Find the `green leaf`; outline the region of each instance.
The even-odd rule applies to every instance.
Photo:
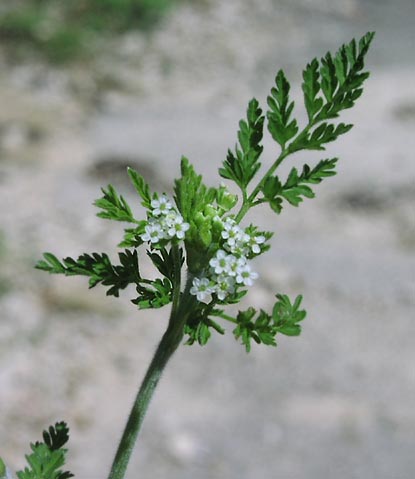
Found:
[[[44,442],[48,447],[52,451],[60,449],[64,445],[68,442],[69,438],[69,429],[64,421],[57,423],[56,422],[55,426],[50,426],[48,430],[43,432],[43,438]]]
[[[287,336],[298,336],[301,332],[301,327],[298,323],[302,321],[306,316],[306,310],[299,310],[302,300],[302,296],[300,295],[296,297],[294,303],[291,303],[289,298],[285,295],[277,294],[276,296],[278,300],[274,305],[272,313],[272,318],[276,331]]]
[[[263,192],[265,198],[270,201],[272,200],[279,195],[282,191],[283,187],[278,177],[279,176],[271,176],[266,179],[266,180],[262,188],[262,192]]]
[[[209,188],[202,183],[202,176],[197,174],[187,158],[182,157],[181,164],[181,178],[176,180],[174,189],[175,195],[175,202],[185,222],[192,223],[196,214],[203,211],[207,205],[209,205],[213,203],[216,197],[216,190],[213,188]]]
[[[278,142],[284,150],[286,142],[293,138],[297,134],[298,130],[297,122],[295,119],[291,120],[291,116],[294,106],[294,102],[290,102],[289,96],[290,86],[285,76],[284,72],[280,70],[275,79],[275,86],[271,90],[271,95],[267,97],[267,102],[270,109],[267,113],[268,129],[274,140]]]
[[[321,90],[319,78],[320,80],[319,64],[316,58],[310,63],[309,63],[303,73],[303,79],[302,90],[303,88],[305,106],[308,114],[309,122],[313,122],[312,121],[315,115],[319,112],[323,105],[323,100],[317,96]]]
[[[212,310],[211,306],[203,303],[196,303],[189,320],[185,326],[184,333],[188,335],[185,345],[191,345],[196,342],[202,346],[206,345],[211,336],[211,331],[212,329],[222,335],[226,332],[224,330],[219,324],[209,317],[210,314],[217,315],[222,311],[220,310]]]
[[[173,285],[169,279],[165,278],[164,280],[160,279],[157,279],[153,281],[147,280],[138,284],[137,285],[136,289],[139,295],[136,299],[132,300],[132,303],[137,305],[141,309],[160,308],[168,304],[172,301]]]
[[[247,120],[240,120],[238,135],[239,144],[235,148],[235,154],[229,149],[227,157],[223,164],[223,167],[219,169],[219,174],[224,178],[232,180],[244,191],[257,172],[260,167],[259,158],[263,150],[261,143],[263,135],[264,116],[257,100],[254,98],[248,103],[247,116]]]
[[[332,102],[334,94],[338,85],[338,80],[336,76],[336,71],[334,63],[332,56],[330,52],[328,52],[325,57],[321,59],[321,66],[320,70],[321,78],[321,88],[326,100],[328,103]]]
[[[354,125],[341,123],[337,125],[326,123],[324,122],[314,129],[299,136],[289,145],[290,154],[303,149],[314,150],[325,150],[325,144],[335,141],[339,136],[348,132]]]
[[[145,242],[141,239],[141,235],[145,232],[145,226],[149,223],[145,220],[137,221],[137,226],[134,228],[124,228],[124,237],[122,241],[118,245],[118,247],[123,248],[137,248]]]
[[[151,207],[151,197],[150,190],[148,185],[144,179],[137,171],[130,167],[128,167],[127,170],[129,176],[137,192],[140,196],[142,200],[142,204],[145,208],[150,209]]]
[[[322,160],[312,169],[306,164],[304,166],[301,174],[299,178],[300,181],[312,184],[317,184],[321,182],[325,178],[330,177],[336,175],[335,169],[338,159],[339,158],[334,158],[330,159],[326,159]]]
[[[149,251],[148,250],[147,254],[150,258],[155,266],[161,274],[167,278],[173,283],[175,282],[174,274],[175,268],[175,261],[173,251],[171,248],[168,252],[165,247],[160,249],[153,252]],[[179,251],[180,259],[180,263],[182,267],[184,260],[183,251],[180,247]]]
[[[251,307],[244,311],[239,311],[236,319],[237,325],[233,332],[236,339],[241,339],[242,343],[245,347],[246,351],[250,353],[251,347],[251,341],[253,340],[259,344],[261,343],[269,345],[276,346],[275,336],[270,316],[261,309],[256,319],[254,318],[258,311]]]
[[[100,283],[105,286],[110,286],[107,295],[112,295],[118,297],[120,289],[125,289],[130,283],[136,283],[141,280],[138,263],[138,256],[137,251],[126,250],[119,253],[120,265],[112,265],[108,255],[104,253],[83,254],[76,260],[67,256],[61,263],[53,254],[49,253],[44,254],[45,261],[38,262],[35,268],[43,270],[55,274],[64,274],[68,276],[80,275],[89,277],[89,287],[91,288]]]
[[[340,111],[351,108],[362,93],[362,86],[364,82],[369,76],[369,72],[363,72],[364,64],[364,60],[374,36],[374,32],[368,32],[359,42],[358,47],[354,39],[348,44],[342,46],[333,58],[329,52],[321,61],[320,73],[322,78],[321,87],[326,100],[325,104],[317,116],[315,120],[320,121],[338,117]]]
[[[306,163],[303,167],[300,176],[296,168],[291,169],[286,181],[283,186],[277,176],[267,178],[262,188],[262,192],[264,196],[264,200],[269,203],[271,208],[278,214],[282,211],[283,205],[283,200],[285,200],[294,206],[298,206],[302,202],[304,198],[315,198],[315,193],[307,184],[319,184],[324,178],[336,175],[335,168],[338,159],[336,158],[321,160],[312,170]]]
[[[236,320],[237,325],[233,332],[236,339],[240,338],[248,353],[250,350],[252,341],[261,344],[276,346],[275,336],[279,333],[289,336],[296,336],[300,334],[301,328],[298,323],[304,319],[306,315],[306,311],[298,309],[301,304],[302,296],[298,296],[292,305],[287,295],[276,294],[278,300],[274,305],[273,310],[271,315],[260,309],[259,314],[255,309],[251,307],[244,311],[239,311]]]
[[[309,198],[314,198],[314,194],[310,187],[303,185],[293,187],[289,188],[283,190],[282,194],[283,198],[287,200],[290,204],[294,206],[298,206],[303,200],[302,196]]]
[[[46,271],[52,273],[65,273],[65,268],[63,264],[57,259],[57,257],[52,254],[47,252],[43,255],[46,261],[40,260],[35,266],[36,269],[38,269]]]
[[[101,189],[103,193],[103,197],[95,201],[94,205],[102,210],[104,210],[96,214],[98,217],[111,220],[135,223],[137,222],[133,215],[130,207],[124,198],[118,194],[112,185],[108,185],[107,190],[103,188]]]
[[[359,46],[354,39],[349,44],[343,45],[335,55],[328,53],[319,62],[315,59],[309,63],[303,73],[302,89],[304,94],[304,101],[309,121],[307,127],[288,145],[288,154],[305,149],[312,150],[324,150],[326,144],[333,141],[350,130],[353,126],[341,123],[337,125],[331,124],[326,121],[338,117],[341,111],[352,107],[363,92],[363,83],[369,77],[369,73],[363,71],[364,65],[364,60],[375,33],[367,33],[359,42]]]
[[[0,478],[2,479],[6,477],[6,472],[7,474],[6,467],[6,466],[4,462],[0,456]]]
[[[47,431],[43,431],[43,438],[45,442],[37,442],[30,445],[32,452],[25,456],[29,467],[25,467],[25,469],[16,473],[18,479],[68,479],[75,476],[68,471],[62,471],[61,468],[65,463],[67,450],[62,447],[68,441],[69,435],[69,430],[64,422],[60,422],[50,427]]]

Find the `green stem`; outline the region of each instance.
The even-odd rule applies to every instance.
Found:
[[[214,314],[214,316],[219,317],[235,324],[238,324],[237,320],[234,318],[230,316],[223,312],[218,313]]]
[[[191,311],[191,302],[193,297],[190,296],[189,291],[192,284],[192,276],[188,277],[185,289],[182,295],[180,295],[180,273],[181,267],[179,249],[177,245],[173,245],[173,254],[175,267],[174,278],[173,303],[168,327],[159,344],[145,376],[138,392],[122,436],[108,479],[123,479],[132,453],[145,415],[149,404],[164,369],[169,360],[180,344],[184,335],[184,327]]]
[[[287,147],[283,146],[281,153],[265,174],[249,196],[248,198],[245,193],[243,197],[243,202],[239,211],[235,218],[236,223],[240,223],[240,222],[249,210],[252,207],[262,203],[263,201],[259,200],[255,202],[257,196],[260,192],[266,181],[274,172],[282,162],[287,156],[294,152],[291,148],[297,139],[303,135],[308,133],[311,128],[321,121],[315,119],[310,121],[307,125],[296,137]]]
[[[253,203],[260,192],[264,184],[268,177],[272,175],[273,173],[281,163],[290,153],[288,148],[281,151],[279,156],[276,160],[271,166],[257,185],[247,199],[245,198],[238,213],[235,218],[235,222],[239,223],[253,205]]]

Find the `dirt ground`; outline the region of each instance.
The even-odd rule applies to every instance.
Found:
[[[238,121],[244,114],[248,100],[255,95],[263,105],[277,69],[284,68],[292,83],[297,108],[301,107],[300,82],[304,63],[372,29],[378,32],[367,62],[372,73],[359,104],[341,118],[356,125],[350,133],[330,147],[324,157],[340,156],[339,175],[316,187],[317,197],[277,216],[263,208],[254,221],[275,232],[271,251],[257,260],[258,280],[245,303],[269,309],[275,293],[302,294],[308,314],[300,338],[280,337],[277,349],[260,346],[247,355],[231,334],[214,337],[205,348],[183,346],[171,362],[152,403],[127,478],[210,479],[214,478],[245,479],[413,479],[415,468],[415,353],[413,342],[415,331],[415,182],[414,1],[240,0],[210,0],[175,10],[150,38],[136,32],[112,43],[90,63],[57,69],[35,61],[12,66],[0,51],[0,257],[0,454],[12,470],[20,469],[30,441],[35,441],[43,428],[62,418],[71,425],[69,468],[80,479],[106,478],[121,431],[141,378],[166,324],[166,311],[137,311],[129,301],[135,292],[128,289],[119,300],[106,297],[102,288],[88,291],[84,279],[53,277],[32,269],[45,250],[62,257],[103,250],[114,256],[123,226],[97,219],[92,202],[101,195],[99,187],[111,182],[133,202],[135,197],[124,172],[127,164],[140,170],[155,189],[169,191],[182,154],[188,156],[210,185],[218,183],[217,169],[235,140]],[[273,161],[275,144],[266,138],[264,162]],[[294,158],[290,165],[321,159],[312,153]]]

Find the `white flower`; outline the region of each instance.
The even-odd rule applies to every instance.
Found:
[[[225,240],[224,248],[231,253],[238,255],[245,255],[249,253],[249,242],[251,238],[248,234],[239,227],[233,219],[227,218],[223,224],[224,229],[221,233],[222,238]]]
[[[152,243],[157,243],[161,238],[162,240],[164,236],[162,228],[160,224],[156,222],[150,222],[152,223],[148,223],[145,227],[145,231],[146,232],[141,235],[141,239],[144,241]]]
[[[229,255],[229,266],[227,272],[229,276],[233,276],[234,277],[240,274],[240,273],[246,264],[247,259],[243,256],[239,258],[236,257],[232,255]]]
[[[198,301],[205,302],[209,302],[210,296],[214,291],[212,287],[208,278],[193,278],[192,286],[190,290],[190,294],[195,295]]]
[[[158,199],[153,199],[151,202],[151,207],[153,208],[152,213],[154,216],[158,216],[167,214],[172,208],[172,205],[169,199],[164,195],[163,195]]]
[[[167,222],[169,229],[167,230],[167,234],[171,237],[175,236],[179,239],[183,239],[185,235],[185,232],[189,229],[190,225],[189,224],[184,222],[183,218],[181,215],[177,214],[174,218],[168,220]]]
[[[249,239],[249,243],[248,243],[250,248],[254,254],[259,254],[261,251],[261,249],[259,245],[264,243],[266,239],[265,236],[261,235],[253,237],[251,237]]]
[[[236,225],[232,225],[232,227],[228,221],[224,225],[224,229],[221,234],[222,238],[225,239],[228,246],[231,247],[235,246],[241,239],[243,231]]]
[[[228,271],[231,260],[232,255],[228,255],[224,250],[218,250],[215,257],[210,260],[209,264],[212,268],[216,274],[221,274]]]
[[[238,284],[242,284],[246,286],[252,286],[254,280],[258,278],[258,274],[255,272],[253,272],[248,264],[244,264],[246,265],[240,267],[238,270],[236,277],[236,281]]]
[[[219,300],[224,300],[227,296],[235,291],[235,282],[234,278],[227,276],[222,275],[217,277],[216,281],[215,292],[216,293]]]

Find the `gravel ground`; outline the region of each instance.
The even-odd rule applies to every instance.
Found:
[[[75,256],[85,251],[112,251],[121,234],[121,227],[98,219],[91,204],[99,195],[99,187],[110,181],[133,201],[133,192],[126,182],[125,167],[129,163],[144,173],[156,189],[169,191],[181,154],[188,156],[211,185],[217,182],[216,171],[234,138],[248,99],[255,95],[263,105],[277,68],[285,68],[300,106],[300,74],[304,62],[372,29],[378,33],[367,63],[372,73],[361,102],[342,118],[357,126],[329,149],[327,156],[341,156],[339,175],[317,187],[317,198],[277,217],[264,209],[254,221],[276,232],[271,251],[256,262],[261,277],[249,293],[249,304],[269,309],[275,292],[303,295],[308,315],[301,338],[281,338],[277,349],[256,346],[248,356],[232,336],[214,337],[206,347],[182,347],[171,362],[150,408],[127,478],[344,479],[412,479],[415,468],[414,358],[415,170],[413,160],[415,123],[413,1],[393,2],[366,0],[333,1],[211,0],[175,11],[152,37],[131,34],[111,44],[90,63],[56,70],[41,64],[8,65],[4,58],[0,76],[0,222],[0,454],[13,470],[23,467],[22,457],[45,426],[64,418],[71,426],[69,466],[79,479],[105,478],[139,381],[166,325],[166,311],[136,312],[129,302],[135,291],[127,291],[120,300],[105,297],[102,289],[88,291],[83,280],[47,276],[31,268],[43,251]],[[272,161],[274,144],[265,139],[265,161]],[[301,165],[302,155],[293,160]]]

